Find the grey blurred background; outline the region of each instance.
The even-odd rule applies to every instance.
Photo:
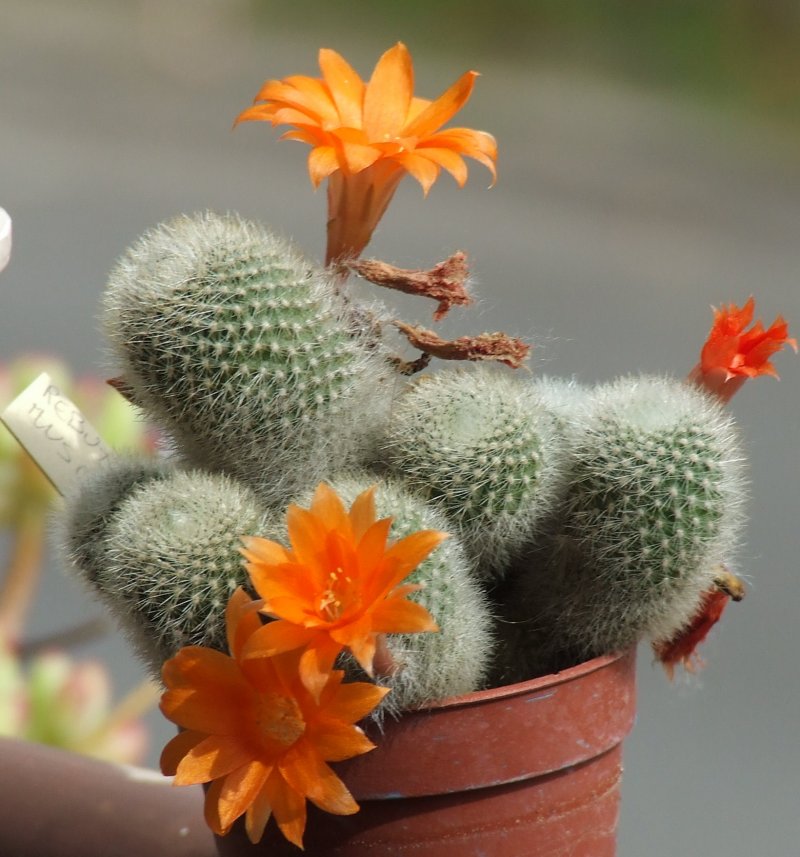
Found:
[[[231,131],[232,119],[249,103],[263,80],[295,73],[316,75],[318,47],[336,47],[366,76],[380,53],[401,38],[415,56],[418,93],[433,98],[470,66],[483,73],[458,123],[493,132],[500,142],[499,182],[489,191],[486,171],[475,164],[467,187],[459,191],[445,175],[425,201],[412,179],[404,182],[368,253],[407,267],[428,266],[458,248],[470,252],[480,307],[451,313],[443,335],[501,329],[534,341],[533,371],[595,382],[636,370],[684,375],[692,367],[711,320],[710,306],[754,295],[766,324],[782,312],[800,334],[800,13],[797,2],[548,2],[544,0],[432,2],[273,3],[261,0],[0,0],[0,204],[13,216],[15,242],[11,265],[0,278],[0,361],[34,350],[61,356],[76,374],[104,375],[103,345],[95,323],[105,276],[118,254],[146,228],[174,214],[202,209],[234,210],[269,223],[316,257],[323,255],[325,192],[313,193],[305,173],[306,150],[256,122]],[[751,518],[737,570],[752,582],[746,602],[731,607],[703,652],[709,665],[697,678],[670,683],[641,651],[638,724],[626,744],[619,857],[793,857],[800,852],[800,621],[798,542],[800,363],[789,353],[776,358],[783,379],[752,382],[732,402],[751,459]],[[35,637],[101,612],[51,559],[29,631]],[[120,694],[143,675],[121,639],[111,637],[79,651],[108,659]],[[152,714],[152,763],[173,727]],[[428,324],[430,307],[404,303],[409,320]]]

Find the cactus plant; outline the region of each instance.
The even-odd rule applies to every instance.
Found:
[[[59,520],[60,529],[59,542],[64,546],[64,550],[70,564],[81,578],[94,588],[105,572],[106,563],[105,546],[109,528],[120,507],[135,490],[151,481],[165,479],[171,471],[170,464],[157,459],[124,456],[109,461],[97,469],[88,472],[65,499],[65,512]]]
[[[388,635],[387,642],[389,652],[398,668],[393,675],[381,677],[381,683],[392,688],[375,715],[394,714],[435,700],[476,690],[483,685],[493,653],[492,621],[487,600],[474,575],[474,568],[457,536],[450,536],[406,579],[405,583],[421,584],[422,588],[410,596],[428,610],[439,625],[438,633]],[[379,478],[367,473],[340,476],[330,481],[331,486],[348,506],[364,490],[377,482],[376,511],[379,518],[392,517],[390,539],[397,540],[420,530],[448,530],[448,522],[439,510],[413,493],[400,480]],[[354,659],[349,659],[346,668],[352,675],[362,675]]]
[[[386,442],[390,471],[405,478],[412,489],[438,502],[477,559],[482,574],[498,577],[516,552],[532,538],[538,524],[548,514],[563,488],[564,435],[535,385],[482,367],[476,371],[443,372],[431,377],[424,377],[398,401]]]
[[[113,480],[119,491],[91,486],[73,499],[66,532],[74,566],[89,581],[129,635],[135,649],[158,676],[162,663],[184,645],[204,645],[222,650],[226,648],[224,609],[235,588],[248,584],[240,553],[240,535],[259,534],[279,537],[282,524],[261,506],[253,492],[224,475],[192,471],[176,471],[146,480],[129,480],[127,492],[121,475]]]
[[[105,328],[123,367],[123,378],[134,399],[171,433],[191,465],[231,474],[253,487],[267,503],[285,503],[297,488],[318,480],[330,469],[355,461],[382,419],[393,391],[392,370],[337,292],[331,277],[302,260],[287,244],[256,225],[233,216],[207,214],[180,218],[151,230],[127,251],[111,275],[105,299]]]
[[[532,670],[554,658],[554,646],[583,658],[622,648],[646,636],[655,641],[668,639],[691,620],[703,595],[713,584],[720,565],[734,553],[741,529],[744,493],[743,458],[732,420],[716,400],[683,383],[654,377],[624,378],[598,388],[592,395],[573,451],[570,487],[558,528],[530,549],[524,565],[520,564],[517,581],[504,596],[514,623],[506,629],[517,642],[510,647]]]

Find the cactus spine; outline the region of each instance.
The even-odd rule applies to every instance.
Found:
[[[552,507],[563,488],[562,465],[564,438],[555,418],[533,385],[483,368],[473,372],[445,372],[421,379],[398,403],[388,435],[387,446],[391,472],[403,476],[414,491],[438,501],[477,560],[482,573],[499,576],[511,558],[532,537],[539,523]]]
[[[191,465],[231,474],[253,487],[266,502],[284,504],[297,489],[320,479],[329,470],[357,459],[381,422],[392,393],[392,373],[374,341],[368,342],[330,278],[301,259],[288,245],[257,226],[236,217],[207,214],[176,219],[150,231],[127,251],[111,275],[105,301],[105,326],[135,400],[172,434]]]

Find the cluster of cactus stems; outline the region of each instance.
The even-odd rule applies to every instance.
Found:
[[[717,309],[711,333],[689,377],[633,375],[595,386],[509,371],[520,366],[530,346],[498,332],[446,341],[433,331],[401,321],[377,303],[364,304],[348,287],[351,271],[372,282],[435,299],[437,321],[453,306],[471,303],[461,252],[426,272],[358,258],[406,172],[427,192],[442,168],[463,185],[469,156],[495,173],[497,146],[491,134],[466,128],[441,129],[468,99],[477,73],[468,71],[436,101],[414,98],[411,56],[400,42],[382,56],[366,82],[334,50],[320,50],[321,77],[268,81],[236,121],[294,125],[285,136],[312,145],[308,171],[314,185],[328,181],[328,244],[323,268],[263,227],[234,215],[186,215],[151,229],[127,250],[110,275],[104,301],[104,326],[115,360],[113,382],[165,439],[157,457],[113,460],[90,475],[67,499],[61,537],[71,566],[108,606],[146,664],[167,685],[161,711],[186,731],[165,747],[161,768],[185,784],[215,781],[206,798],[206,819],[222,835],[243,814],[251,841],[258,841],[272,812],[285,837],[301,845],[307,797],[324,810],[347,815],[358,808],[342,783],[322,766],[373,747],[353,723],[370,712],[375,721],[449,697],[535,677],[649,640],[666,669],[695,666],[694,653],[730,598],[741,598],[741,582],[730,570],[744,524],[745,461],[727,402],[747,377],[775,373],[769,357],[793,340],[783,319],[751,326],[754,301]],[[233,693],[227,715],[243,722],[244,744],[212,717],[192,726],[201,707],[216,708],[219,694]],[[423,354],[410,361],[395,354],[397,329]],[[216,753],[243,762],[235,771],[217,770]],[[462,361],[457,368],[427,370],[433,357]],[[319,720],[323,697],[340,713]],[[253,729],[268,737],[259,749],[247,738]]]
[[[162,433],[169,451],[156,460],[121,460],[95,473],[69,499],[62,533],[71,564],[108,605],[154,672],[185,645],[227,648],[225,604],[262,590],[243,564],[243,539],[268,539],[273,556],[293,533],[284,511],[309,501],[324,481],[349,505],[374,484],[377,513],[392,519],[390,537],[400,544],[414,532],[446,531],[451,537],[419,563],[404,591],[427,610],[440,633],[381,635],[389,695],[379,712],[403,710],[501,682],[522,680],[649,639],[664,664],[690,663],[694,647],[720,612],[721,594],[739,596],[738,580],[728,571],[743,525],[744,457],[726,402],[749,376],[775,373],[768,357],[793,341],[781,317],[768,329],[752,321],[753,301],[717,310],[712,333],[688,379],[634,375],[595,387],[507,371],[486,361],[517,367],[530,349],[501,333],[444,341],[435,332],[397,320],[376,304],[364,305],[348,290],[348,273],[436,299],[435,321],[454,305],[469,305],[463,253],[424,273],[358,259],[405,172],[428,190],[443,167],[462,185],[468,173],[462,157],[475,158],[495,176],[496,142],[486,131],[441,128],[468,99],[477,73],[468,71],[436,101],[413,99],[412,57],[400,42],[383,55],[367,83],[334,50],[320,50],[321,77],[268,81],[237,121],[296,125],[286,136],[312,144],[308,170],[315,185],[328,180],[328,244],[324,269],[261,226],[232,215],[186,215],[150,230],[127,251],[109,276],[103,323],[115,357],[116,385]],[[397,327],[423,354],[412,362],[395,357],[388,333]],[[340,665],[356,676],[372,659],[340,648]],[[484,363],[423,373],[433,356]],[[340,568],[332,568],[320,609],[336,602]],[[262,626],[260,640],[276,638],[275,626]]]
[[[72,565],[105,601],[154,673],[183,645],[196,644],[225,649],[225,604],[237,587],[250,587],[240,551],[243,535],[285,540],[285,507],[307,502],[319,481],[326,481],[349,505],[367,486],[376,485],[377,511],[392,520],[391,539],[422,529],[444,530],[452,535],[415,570],[410,582],[422,585],[412,596],[432,613],[440,634],[390,635],[387,642],[396,669],[385,680],[395,689],[382,708],[395,712],[499,682],[521,680],[647,639],[662,646],[689,626],[735,551],[743,520],[744,458],[732,418],[720,399],[690,382],[666,377],[632,376],[592,388],[478,364],[411,377],[402,374],[375,322],[375,306],[362,310],[340,281],[261,227],[233,217],[206,213],[157,226],[130,248],[112,273],[105,299],[105,324],[126,393],[171,440],[171,451],[156,460],[119,459],[84,482],[68,502],[63,537]],[[350,659],[344,668],[358,675],[358,664]]]

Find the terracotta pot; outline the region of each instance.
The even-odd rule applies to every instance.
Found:
[[[335,817],[310,807],[304,853],[313,857],[554,857],[614,857],[623,741],[635,718],[635,651],[620,654],[598,658],[553,675],[455,698],[406,715],[373,737],[380,746],[370,753],[335,766],[362,808],[355,816]],[[271,821],[260,844],[253,846],[247,841],[240,822],[228,836],[217,838],[220,855],[262,854],[271,857],[298,857],[302,852],[284,840]]]

